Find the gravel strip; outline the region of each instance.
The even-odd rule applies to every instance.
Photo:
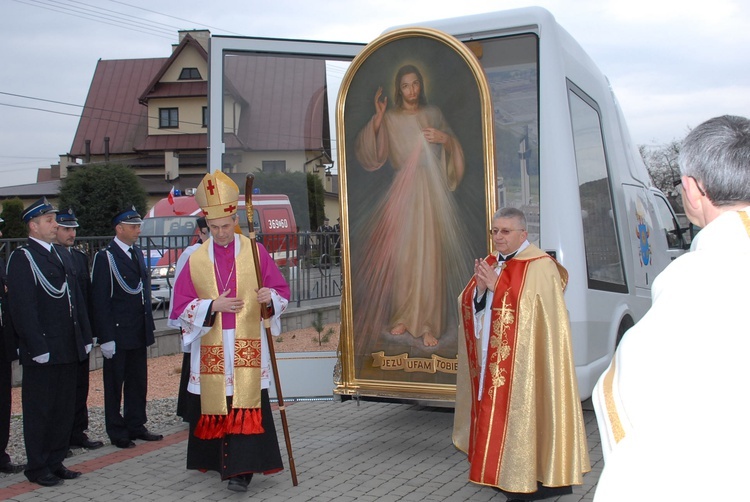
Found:
[[[147,428],[153,433],[163,433],[183,424],[182,419],[175,415],[176,405],[182,359],[182,354],[177,354],[148,359],[148,379]],[[339,324],[328,324],[323,327],[321,341],[315,328],[305,328],[283,333],[274,345],[277,352],[314,352],[324,350],[333,351],[337,349],[339,337]],[[87,432],[89,439],[103,441],[106,445],[110,444],[104,424],[102,369],[91,371],[88,405],[89,415],[89,428]],[[11,430],[7,452],[14,463],[25,463],[26,457],[21,410],[21,387],[12,388],[12,403]],[[72,449],[73,454],[77,455],[85,452],[83,448]]]
[[[177,398],[172,397],[154,400],[147,402],[147,413],[148,421],[146,426],[150,431],[158,434],[171,429],[183,423],[181,418],[175,415]],[[14,463],[26,463],[26,456],[23,433],[22,415],[14,415],[11,420],[11,430],[7,452]],[[105,430],[104,421],[104,412],[103,407],[89,407],[89,427],[87,435],[92,440],[102,440],[106,445],[110,443]],[[81,448],[72,449],[73,455],[83,454],[86,450]]]

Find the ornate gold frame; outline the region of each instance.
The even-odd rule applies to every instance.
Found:
[[[461,58],[476,85],[476,91],[479,97],[481,117],[483,172],[485,199],[484,210],[485,228],[489,228],[491,217],[495,209],[495,175],[493,115],[489,86],[482,68],[477,58],[481,56],[481,43],[473,42],[466,45],[449,35],[433,29],[421,28],[406,28],[388,32],[367,45],[352,62],[345,75],[338,95],[336,112],[337,132],[337,145],[339,173],[343,284],[341,305],[340,372],[334,391],[338,395],[355,396],[367,396],[405,400],[453,402],[455,398],[455,384],[423,383],[403,382],[357,378],[355,371],[354,335],[351,261],[349,253],[350,231],[349,199],[347,179],[347,125],[345,121],[345,109],[352,81],[364,62],[384,47],[395,42],[402,42],[408,39],[425,39],[440,42],[447,51],[451,51]],[[489,234],[485,232],[486,248],[490,250],[491,242]]]

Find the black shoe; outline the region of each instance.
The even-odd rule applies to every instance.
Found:
[[[31,481],[38,484],[42,486],[49,487],[56,486],[64,483],[63,479],[59,478],[52,474],[48,474]]]
[[[22,472],[26,468],[26,464],[16,464],[9,462],[0,467],[0,472],[8,474],[13,474]]]
[[[229,479],[228,488],[229,490],[237,492],[246,492],[249,484],[252,478],[252,473],[247,475],[240,475],[233,477]]]
[[[74,479],[80,477],[82,473],[78,471],[74,471],[70,470],[64,466],[63,466],[55,470],[53,474],[57,477],[61,479],[68,479],[66,480]]]
[[[147,430],[135,436],[132,436],[131,439],[137,439],[147,441],[159,441],[163,439],[163,435],[159,434],[153,434]]]
[[[92,440],[85,438],[78,444],[71,444],[71,446],[75,446],[80,447],[91,450],[100,448],[104,446],[104,442],[96,440]]]
[[[128,448],[133,448],[136,446],[134,442],[128,439],[113,439],[112,442],[113,445],[119,448],[125,449]]]

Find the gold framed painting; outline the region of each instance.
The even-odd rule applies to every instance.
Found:
[[[342,226],[343,275],[341,343],[341,373],[335,390],[337,394],[402,399],[453,401],[455,394],[458,320],[457,297],[473,273],[473,259],[487,255],[489,218],[494,208],[492,126],[492,109],[488,85],[476,55],[465,45],[449,35],[432,29],[410,28],[388,32],[368,45],[352,62],[342,82],[337,105],[337,138]]]

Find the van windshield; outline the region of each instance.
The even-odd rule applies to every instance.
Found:
[[[192,216],[171,216],[169,217],[161,217],[145,218],[141,226],[141,236],[147,236],[188,235],[194,233],[196,225],[196,217]]]
[[[195,216],[171,216],[167,217],[161,217],[145,218],[141,226],[141,239],[147,239],[150,247],[165,248],[184,248],[189,242],[188,236],[195,234],[197,225]]]
[[[196,231],[196,216],[169,216],[165,217],[155,217],[145,218],[141,226],[141,237],[148,238],[152,241],[154,245],[169,247],[163,244],[161,238],[165,236],[188,236],[193,235]],[[239,223],[241,228],[246,229],[248,225],[245,208],[240,208],[237,213]],[[260,232],[259,219],[258,211],[254,209],[254,219],[253,221],[256,232]]]

